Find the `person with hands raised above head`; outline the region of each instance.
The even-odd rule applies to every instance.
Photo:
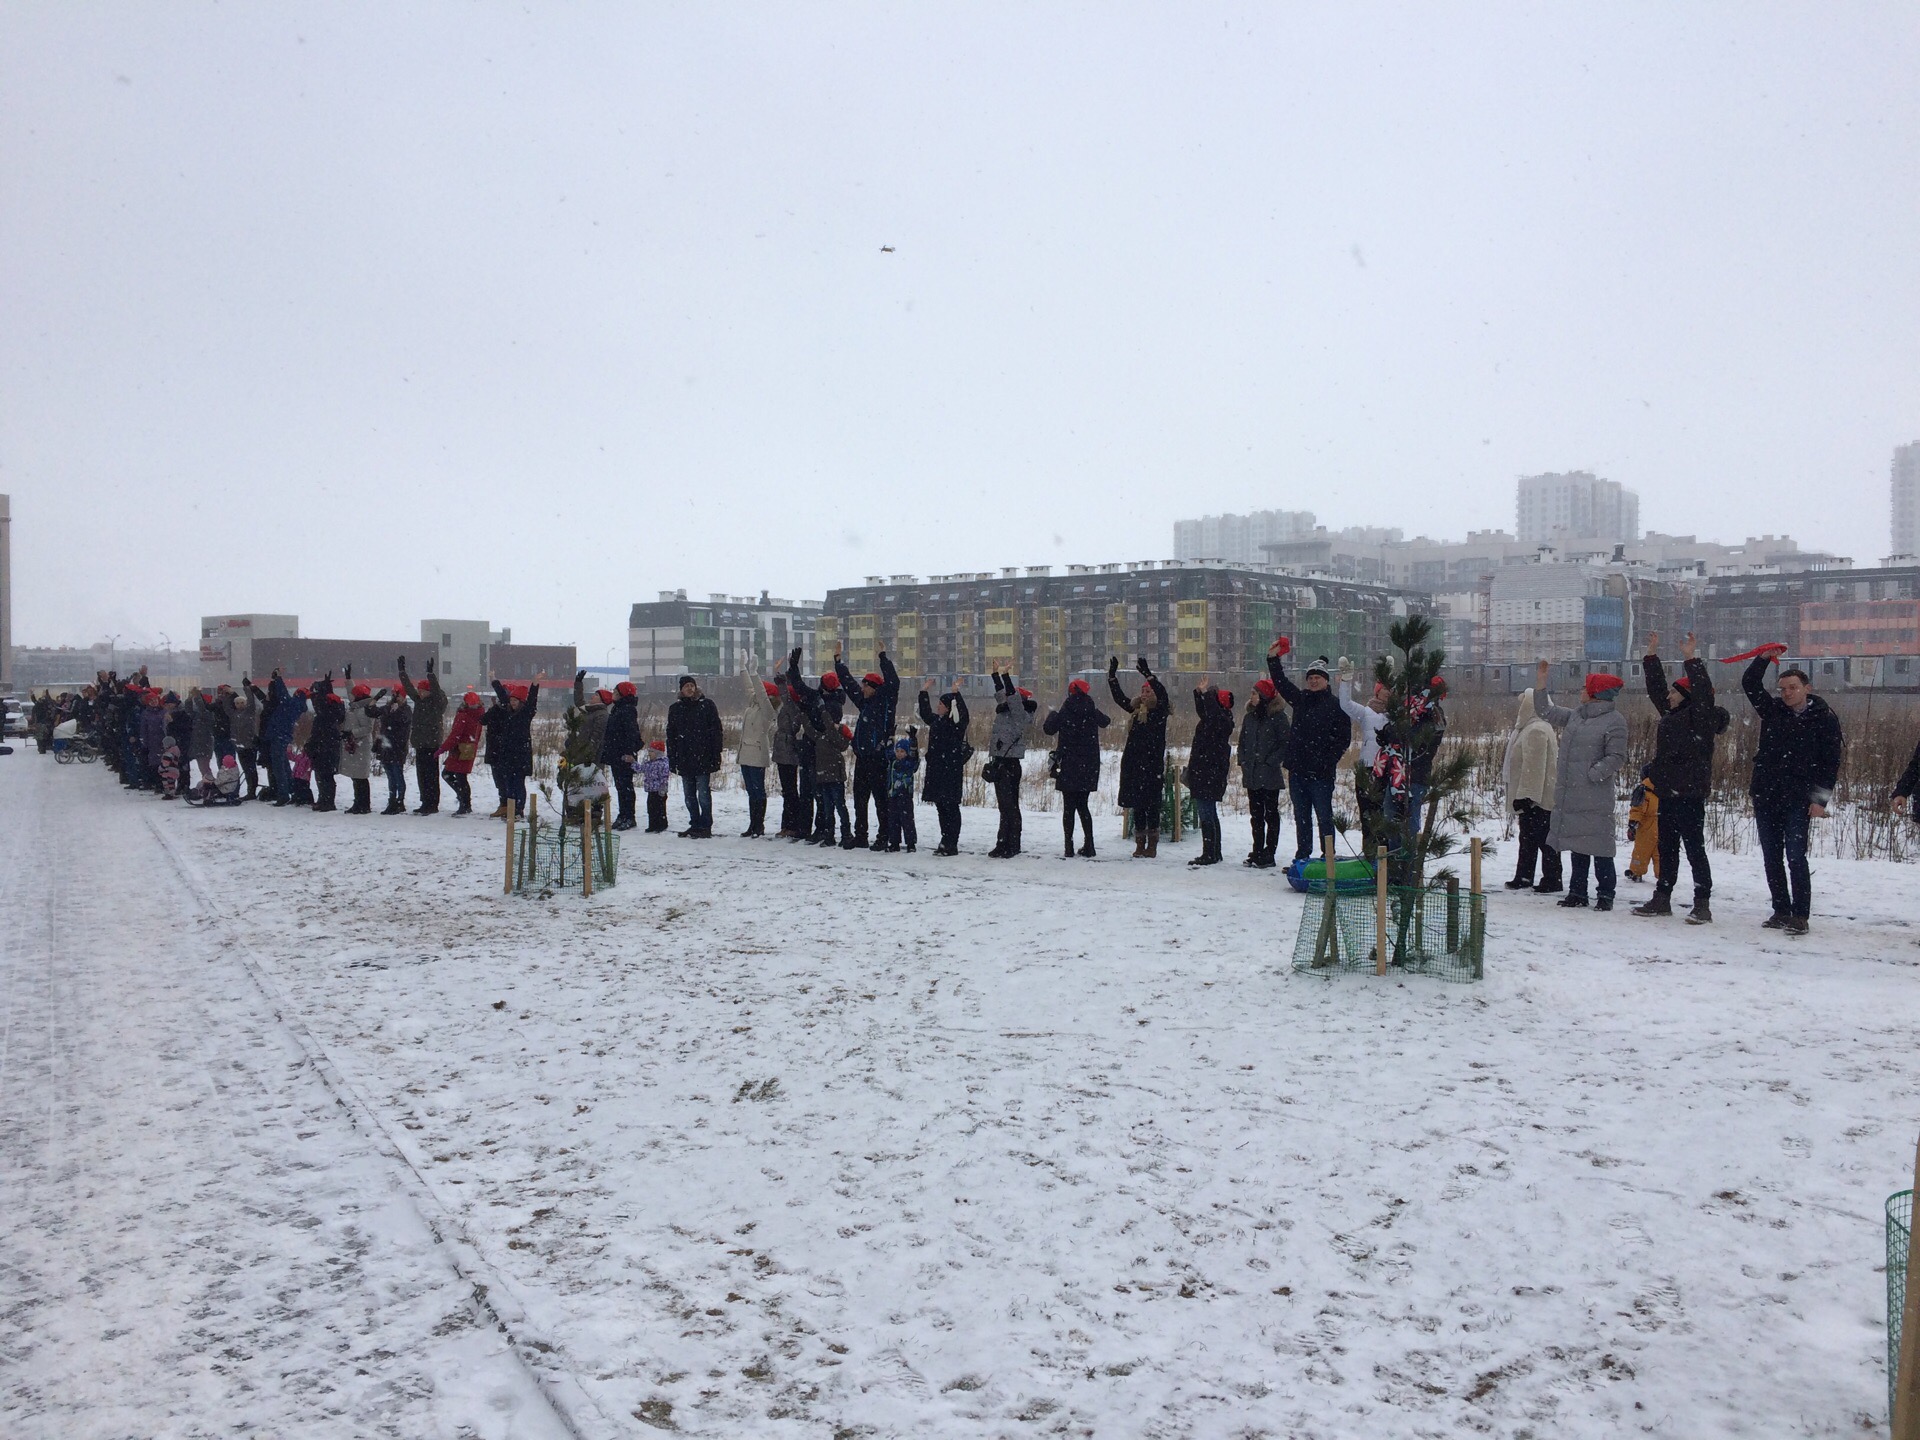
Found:
[[[438,813],[440,798],[440,761],[441,743],[446,733],[449,698],[439,679],[437,654],[424,657],[422,679],[415,681],[410,677],[404,655],[397,657],[397,671],[402,689],[410,693],[413,703],[409,741],[414,761],[416,785],[420,802],[412,812],[421,816]]]
[[[989,853],[990,858],[1010,858],[1020,853],[1022,840],[1021,789],[1027,735],[1038,706],[1030,691],[1018,686],[1011,671],[1002,671],[995,661],[992,672],[995,695],[995,714],[989,736],[987,773],[982,776],[993,786],[999,822],[996,844]]]
[[[1202,853],[1190,862],[1190,866],[1206,866],[1220,863],[1222,839],[1217,806],[1224,797],[1232,764],[1234,724],[1234,696],[1228,689],[1213,689],[1205,676],[1193,692],[1197,719],[1186,772],[1187,785],[1194,796],[1202,841]]]
[[[883,645],[876,649],[879,672],[868,672],[856,683],[843,658],[842,645],[835,643],[834,669],[841,689],[859,714],[853,732],[853,795],[856,845],[869,843],[868,804],[872,800],[876,833],[881,828],[886,811],[899,685],[899,677]],[[884,838],[875,838],[870,848],[884,850]]]
[[[1551,663],[1543,659],[1538,664],[1534,694],[1535,712],[1561,733],[1549,844],[1571,858],[1567,894],[1558,904],[1563,908],[1584,908],[1589,904],[1588,883],[1590,869],[1598,887],[1591,903],[1598,912],[1612,910],[1616,887],[1614,860],[1617,828],[1617,777],[1627,760],[1629,739],[1626,720],[1617,710],[1616,697],[1623,683],[1617,676],[1596,672],[1585,677],[1585,702],[1574,710],[1552,704],[1548,693]]]
[[[791,674],[797,668],[799,653],[797,649],[789,659],[788,672],[777,677],[778,690],[774,727],[769,744],[770,758],[778,777],[782,806],[776,838],[798,841],[806,838],[809,828],[808,819],[811,791],[801,789],[802,766],[810,776],[812,746],[805,734],[805,702],[791,681]]]
[[[956,676],[935,702],[931,695],[931,680],[922,682],[917,700],[919,714],[926,727],[925,775],[922,798],[935,806],[939,818],[940,840],[932,853],[938,856],[957,855],[962,822],[961,803],[966,763],[972,752],[966,740],[970,716]]]
[[[1285,787],[1284,758],[1290,727],[1286,712],[1270,677],[1257,680],[1241,721],[1238,754],[1243,786],[1248,794],[1253,844],[1243,864],[1252,868],[1275,868],[1280,822],[1279,792]]]
[[[1711,793],[1713,764],[1718,736],[1726,730],[1730,717],[1715,702],[1713,685],[1705,664],[1697,657],[1695,635],[1689,631],[1682,645],[1683,673],[1669,685],[1658,654],[1658,632],[1648,634],[1642,671],[1648,694],[1660,717],[1656,733],[1656,749],[1646,777],[1657,800],[1657,848],[1656,889],[1650,898],[1631,912],[1638,916],[1671,915],[1671,895],[1677,881],[1679,857],[1683,843],[1693,879],[1693,906],[1687,918],[1692,925],[1711,923],[1712,879],[1704,835],[1705,806]]]
[[[1292,648],[1288,637],[1277,637],[1266,652],[1269,678],[1293,711],[1285,759],[1296,826],[1296,861],[1310,859],[1318,849],[1319,837],[1333,833],[1332,801],[1339,763],[1351,743],[1352,725],[1331,685],[1331,662],[1323,655],[1306,668],[1303,688],[1287,678],[1282,661]]]
[[[1135,843],[1133,858],[1156,858],[1164,793],[1166,734],[1169,706],[1166,688],[1152,673],[1145,656],[1137,657],[1136,668],[1143,679],[1134,696],[1128,697],[1118,684],[1118,656],[1110,656],[1108,675],[1110,691],[1115,703],[1129,712],[1129,727],[1122,756],[1118,800],[1119,806],[1131,812]]]
[[[1762,725],[1749,787],[1773,910],[1764,926],[1798,936],[1808,932],[1811,896],[1807,851],[1811,819],[1824,817],[1836,786],[1844,739],[1838,715],[1812,689],[1808,673],[1794,666],[1780,672],[1776,694],[1769,694],[1765,685],[1766,668],[1786,652],[1783,644],[1769,644],[1731,660],[1749,659],[1741,684]]]
[[[1363,705],[1355,698],[1353,663],[1344,655],[1338,661],[1338,681],[1335,692],[1342,710],[1352,723],[1361,743],[1352,772],[1356,802],[1361,828],[1363,852],[1371,856],[1381,839],[1385,787],[1378,782],[1373,773],[1379,754],[1380,735],[1390,722],[1386,710],[1386,689],[1376,681],[1371,682],[1371,702]]]
[[[1076,817],[1084,830],[1084,844],[1078,852],[1083,858],[1095,858],[1088,795],[1098,787],[1101,762],[1099,731],[1110,723],[1110,718],[1092,703],[1089,685],[1083,678],[1070,681],[1067,694],[1058,710],[1051,711],[1043,722],[1043,733],[1057,738],[1052,765],[1055,786],[1062,797],[1065,858],[1075,857],[1074,837]]]
[[[310,813],[336,811],[336,774],[342,757],[342,727],[346,708],[333,691],[332,672],[328,671],[309,691],[307,698],[311,708],[311,724],[302,752],[310,763],[315,799]],[[346,670],[346,679],[351,680],[351,665]]]

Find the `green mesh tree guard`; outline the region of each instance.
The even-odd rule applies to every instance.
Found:
[[[514,859],[514,892],[529,893],[565,888],[581,888],[583,876],[582,833],[578,824],[560,827],[539,821],[519,828]],[[620,834],[597,829],[591,833],[594,890],[613,886],[617,879]]]
[[[1436,882],[1424,888],[1388,887],[1387,971],[1393,974],[1426,974],[1452,981],[1471,982],[1484,977],[1485,897],[1461,889],[1455,881]],[[1330,899],[1323,893],[1309,896],[1304,906],[1293,959],[1293,969],[1303,972],[1376,971],[1378,908],[1377,891],[1337,893]]]
[[[1910,1238],[1913,1191],[1907,1190],[1890,1195],[1885,1204],[1886,1226],[1887,1328],[1888,1341],[1887,1370],[1889,1421],[1891,1427],[1897,1383]]]

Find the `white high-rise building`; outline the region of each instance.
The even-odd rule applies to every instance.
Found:
[[[1920,441],[1895,447],[1891,467],[1891,555],[1898,556],[1920,555]]]
[[[1558,543],[1571,539],[1633,544],[1640,538],[1638,493],[1587,472],[1566,472],[1520,477],[1517,487],[1517,536],[1521,542],[1532,544]]]
[[[1268,562],[1264,546],[1294,541],[1312,535],[1316,524],[1313,512],[1266,510],[1241,515],[1224,514],[1174,522],[1174,556],[1177,560],[1216,559],[1239,565],[1261,565]]]

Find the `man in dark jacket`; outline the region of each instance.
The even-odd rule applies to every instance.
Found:
[[[1257,868],[1274,868],[1279,835],[1279,793],[1285,784],[1284,757],[1291,730],[1275,684],[1270,678],[1256,681],[1253,698],[1244,713],[1239,738],[1238,759],[1242,772],[1242,783],[1247,792],[1252,825],[1252,847],[1243,864]]]
[[[1281,661],[1292,645],[1284,636],[1269,647],[1267,663],[1270,678],[1293,712],[1285,759],[1296,826],[1296,861],[1313,857],[1318,837],[1333,833],[1332,800],[1338,766],[1352,739],[1352,725],[1331,685],[1331,663],[1324,655],[1307,668],[1304,689],[1293,684],[1285,675]]]
[[[679,833],[682,838],[711,838],[712,822],[710,776],[721,768],[723,757],[722,728],[716,705],[702,694],[694,677],[689,675],[680,678],[678,698],[668,710],[666,734],[667,755],[671,771],[681,777],[684,798],[689,817],[689,827]]]
[[[835,645],[834,668],[843,694],[847,695],[858,712],[852,744],[854,763],[853,785],[856,845],[868,843],[868,801],[872,798],[877,828],[888,802],[888,782],[900,679],[884,647],[876,652],[881,671],[865,673],[856,686],[853,675],[843,660],[840,644]],[[875,839],[870,848],[885,850],[884,839]]]
[[[1842,729],[1837,714],[1812,691],[1809,676],[1797,667],[1782,671],[1775,696],[1765,690],[1765,670],[1787,647],[1775,644],[1760,648],[1742,677],[1742,687],[1761,720],[1761,733],[1750,782],[1750,792],[1774,912],[1763,925],[1801,936],[1809,931],[1810,879],[1806,857],[1810,819],[1824,816],[1834,790],[1843,747]]]
[[[430,815],[438,812],[440,795],[439,748],[445,737],[448,697],[438,678],[439,663],[434,655],[425,658],[425,680],[412,682],[402,655],[396,659],[401,688],[414,699],[409,738],[420,799],[414,814]]]
[[[609,707],[597,762],[609,768],[618,799],[618,817],[611,828],[618,830],[630,830],[636,827],[634,775],[643,744],[637,716],[638,703],[636,686],[629,681],[616,685],[614,703]]]
[[[1704,836],[1705,805],[1710,795],[1717,737],[1726,730],[1730,717],[1715,702],[1714,689],[1706,666],[1695,654],[1695,636],[1689,631],[1682,646],[1684,673],[1669,686],[1657,653],[1658,632],[1649,635],[1642,669],[1649,697],[1661,717],[1657,727],[1655,755],[1646,777],[1659,799],[1657,884],[1652,896],[1632,912],[1640,916],[1669,916],[1680,851],[1684,845],[1694,884],[1693,906],[1687,918],[1690,924],[1710,924],[1712,879]]]

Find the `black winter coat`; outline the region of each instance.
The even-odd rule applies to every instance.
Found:
[[[1132,713],[1121,764],[1118,804],[1125,809],[1145,809],[1157,816],[1163,801],[1166,739],[1169,699],[1163,683],[1151,675],[1143,677],[1143,688],[1150,688],[1156,702],[1145,715],[1129,710],[1133,702],[1119,686],[1117,676],[1109,673],[1110,691],[1116,704]]]
[[[323,681],[310,691],[309,699],[312,709],[312,726],[304,752],[315,767],[336,771],[339,766],[344,705],[332,691],[329,682]]]
[[[1797,714],[1764,687],[1769,656],[1755,657],[1743,675],[1742,686],[1762,722],[1761,736],[1750,783],[1750,792],[1755,802],[1787,805],[1826,804],[1831,801],[1843,748],[1842,728],[1835,712],[1817,695],[1811,695],[1803,710]]]
[[[1910,798],[1920,786],[1920,745],[1917,745],[1892,793],[1895,798]],[[1914,812],[1916,820],[1920,820],[1920,808]]]
[[[1234,712],[1231,699],[1223,706],[1214,690],[1195,690],[1194,697],[1198,719],[1186,771],[1186,783],[1196,798],[1217,802],[1224,798],[1233,759]]]
[[[639,756],[644,748],[637,716],[638,696],[617,697],[609,710],[596,763],[606,764]]]
[[[684,697],[675,700],[668,710],[666,733],[667,752],[671,773],[683,775],[709,775],[720,770],[723,762],[722,725],[717,709],[711,699],[702,694],[689,699]]]
[[[1657,656],[1649,655],[1642,660],[1644,677],[1650,699],[1661,716],[1657,726],[1655,754],[1648,777],[1660,798],[1706,799],[1710,794],[1717,737],[1728,728],[1728,713],[1716,704],[1712,683],[1705,663],[1696,657],[1685,662],[1684,669],[1689,685],[1686,699],[1676,706],[1670,700],[1665,670]]]
[[[1101,762],[1099,731],[1110,723],[1110,717],[1096,708],[1089,695],[1073,690],[1057,711],[1050,712],[1043,724],[1044,733],[1057,737],[1056,752],[1059,756],[1056,789],[1062,792],[1090,792],[1098,788]]]
[[[526,701],[515,711],[508,706],[509,693],[503,683],[496,680],[493,685],[499,703],[488,711],[489,762],[513,774],[528,775],[533,769],[533,749],[531,730],[536,715],[539,690],[537,683],[530,686]],[[496,711],[500,712],[497,720],[493,719]]]
[[[918,694],[918,711],[927,728],[922,798],[929,803],[961,803],[965,764],[968,755],[967,734],[970,717],[964,698],[956,693],[949,696],[950,714],[945,718],[940,717],[931,704],[926,691]]]
[[[1352,725],[1331,685],[1319,691],[1302,690],[1286,677],[1279,657],[1268,657],[1268,674],[1293,711],[1286,753],[1286,769],[1293,774],[1311,779],[1332,779],[1352,739]]]
[[[1242,770],[1242,783],[1248,791],[1278,791],[1285,786],[1284,761],[1290,727],[1284,708],[1277,699],[1258,701],[1245,711],[1240,730],[1238,759]]]

